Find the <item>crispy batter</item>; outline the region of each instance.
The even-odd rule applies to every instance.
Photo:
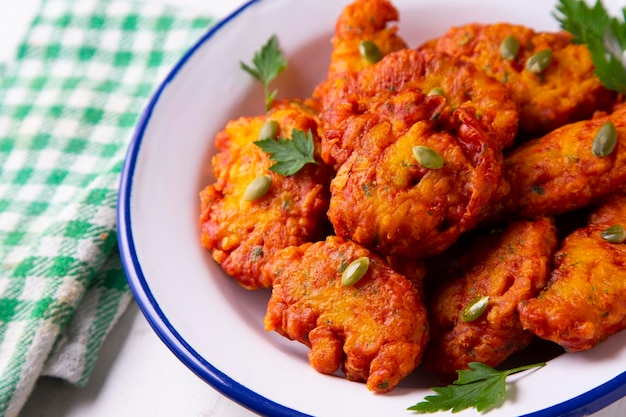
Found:
[[[419,295],[424,296],[425,287],[424,283],[427,270],[424,261],[420,259],[401,256],[392,255],[384,257],[388,264],[392,269],[412,282],[417,289]]]
[[[451,61],[440,53],[405,50],[388,55],[378,64],[355,74],[347,74],[338,81],[343,87],[332,90],[326,98],[322,115],[327,126],[322,139],[322,156],[340,167],[331,184],[331,202],[328,214],[337,235],[349,238],[381,253],[423,257],[442,252],[464,232],[474,227],[483,214],[483,210],[496,198],[497,184],[501,182],[501,147],[515,136],[516,112],[503,87],[476,70],[470,65]],[[441,169],[426,169],[414,159],[412,148],[417,145],[427,146],[442,155],[446,165]],[[427,95],[422,91],[437,85],[448,91],[445,97],[437,94]]]
[[[331,186],[332,195],[329,216],[337,235],[351,239],[383,254],[423,257],[442,252],[462,233],[474,227],[483,213],[483,208],[506,191],[505,186],[498,190],[501,172],[501,150],[511,145],[517,132],[518,117],[516,107],[506,88],[471,65],[432,50],[418,51],[403,49],[388,54],[377,64],[343,67],[338,71],[332,64],[328,78],[316,92],[321,103],[323,127],[322,142],[322,159],[339,170]],[[428,146],[444,156],[446,167],[437,171],[424,168],[415,161],[411,148],[417,145]],[[363,23],[365,14],[358,14],[349,6],[340,17],[335,38],[345,39],[347,22]],[[378,3],[379,17],[371,22],[386,21],[382,16],[398,18],[393,12],[387,15],[381,12],[383,3]],[[381,29],[381,24],[373,24],[368,30],[375,32]],[[334,51],[341,56],[341,44],[337,43]],[[364,39],[359,28],[356,39]],[[444,94],[428,94],[437,89]]]
[[[594,111],[608,108],[615,94],[604,88],[594,73],[594,66],[589,52],[585,45],[572,44],[571,35],[565,32],[551,33],[534,31],[527,27],[505,23],[496,24],[471,24],[452,28],[440,38],[427,43],[425,48],[431,48],[451,54],[473,64],[508,87],[519,107],[520,117],[520,131],[522,135],[534,137],[542,135],[560,126],[591,117]],[[553,50],[552,60],[548,68],[539,75],[526,70],[526,62],[534,54],[545,49]],[[499,47],[508,35],[513,35],[519,41],[520,49],[515,59],[509,60],[503,58]]]
[[[468,363],[476,361],[495,367],[510,355],[526,347],[532,339],[532,333],[523,330],[518,318],[516,309],[519,302],[536,296],[545,285],[549,272],[551,257],[557,245],[556,230],[552,219],[543,218],[533,222],[523,220],[513,223],[501,234],[493,234],[479,237],[459,261],[458,274],[438,288],[428,303],[428,312],[431,325],[431,340],[423,361],[424,366],[447,380],[453,380],[456,376],[455,370],[467,369]],[[478,298],[489,295],[489,304],[484,313],[475,321],[465,322],[460,318],[464,308]]]
[[[339,165],[354,151],[363,149],[370,144],[364,142],[369,132],[378,124],[388,122],[393,129],[392,135],[397,137],[405,133],[416,123],[423,120],[438,120],[440,126],[445,127],[458,108],[474,120],[471,130],[482,130],[485,134],[472,146],[479,147],[487,145],[499,150],[511,145],[517,132],[518,116],[516,106],[506,89],[499,83],[479,71],[472,65],[434,51],[417,51],[407,49],[386,55],[379,63],[365,68],[357,73],[348,73],[334,79],[323,98],[321,116],[324,126],[322,156],[327,163]],[[442,89],[443,96],[423,98],[434,89]]]
[[[407,47],[403,39],[397,35],[398,27],[389,23],[398,21],[399,15],[397,9],[387,0],[357,0],[343,9],[337,20],[335,27],[335,33],[332,39],[332,50],[330,63],[327,76],[329,80],[346,72],[357,72],[371,64],[360,53],[360,45],[362,41],[374,41],[383,56]],[[315,98],[323,96],[328,85],[328,81],[319,86],[314,93]]]
[[[346,236],[383,254],[395,254],[420,258],[440,253],[448,247],[464,232],[474,227],[481,217],[483,208],[488,205],[493,197],[500,171],[499,161],[492,149],[487,148],[480,154],[466,155],[458,137],[436,130],[429,121],[414,124],[412,129],[378,153],[364,155],[355,152],[340,168],[331,184],[331,201],[328,215],[338,236]],[[446,165],[440,169],[425,169],[413,159],[412,146],[417,144],[428,146],[443,155]],[[389,126],[382,124],[377,126],[378,132]]]
[[[510,192],[498,210],[507,213],[517,213],[524,218],[536,218],[542,216],[551,216],[586,206],[598,198],[623,187],[626,180],[626,106],[622,106],[610,115],[579,122],[564,126],[542,137],[525,143],[515,149],[505,158],[504,179],[510,186]],[[619,137],[617,145],[612,154],[606,157],[597,157],[591,151],[593,140],[599,128],[608,121],[612,121],[617,129]]]
[[[560,250],[555,254],[555,269],[552,273],[547,288],[536,298],[521,303],[519,307],[520,319],[524,327],[538,336],[555,342],[571,351],[588,350],[611,335],[626,328],[626,245],[619,243],[610,243],[602,238],[601,234],[606,228],[616,225],[626,225],[626,197],[621,193],[612,197],[591,215],[588,226],[577,230],[565,239]]]
[[[425,309],[418,288],[421,284],[412,282],[392,270],[383,259],[353,242],[330,236],[326,241],[287,248],[277,253],[271,262],[267,263],[263,270],[274,282],[265,320],[266,330],[273,330],[290,339],[298,341],[310,347],[309,362],[320,373],[332,374],[341,366],[348,380],[365,382],[369,390],[382,393],[390,391],[419,364],[428,338],[428,327]],[[341,286],[342,271],[354,260],[363,256],[370,257],[370,265],[364,277],[353,286]]]
[[[332,171],[328,166],[307,164],[301,171],[292,176],[277,175],[267,170],[272,163],[267,154],[254,144],[265,121],[271,117],[279,123],[279,136],[291,137],[292,129],[311,130],[318,148],[317,117],[301,104],[296,102],[276,103],[273,109],[267,116],[245,117],[229,122],[225,129],[218,133],[215,142],[218,152],[212,160],[216,181],[201,191],[201,214],[200,219],[202,243],[227,273],[232,276],[245,288],[252,289],[272,286],[272,281],[261,277],[260,271],[263,264],[278,249],[324,238],[328,230],[326,216],[329,199],[328,185]],[[261,199],[251,202],[243,200],[242,196],[251,181],[262,174],[271,174],[272,184],[269,192]]]

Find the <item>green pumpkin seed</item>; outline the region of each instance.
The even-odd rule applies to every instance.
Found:
[[[500,46],[500,50],[502,58],[506,60],[512,60],[516,58],[518,54],[520,49],[520,45],[518,40],[513,36],[509,34],[502,42]]]
[[[550,64],[552,60],[552,49],[545,49],[536,53],[529,58],[526,63],[526,68],[527,70],[536,74],[540,74],[546,70]]]
[[[442,156],[434,150],[428,147],[420,145],[412,146],[413,157],[424,167],[430,169],[441,169],[444,165],[444,161]]]
[[[615,225],[606,229],[601,233],[601,237],[605,240],[611,243],[623,243],[626,239],[626,231],[622,225]]]
[[[601,157],[605,157],[610,155],[614,150],[617,144],[618,137],[618,133],[615,125],[611,122],[607,122],[600,127],[594,138],[592,145],[592,151],[595,156]]]
[[[277,121],[272,119],[268,119],[264,124],[261,129],[259,133],[258,139],[260,140],[269,139],[275,139],[278,132],[278,125]]]
[[[432,88],[428,94],[428,96],[436,95],[445,96],[443,89],[440,87],[434,87],[436,88]]]
[[[351,286],[357,283],[364,276],[367,271],[369,267],[370,259],[367,257],[360,257],[355,260],[349,264],[342,274],[341,284],[344,286]]]
[[[461,318],[463,322],[471,322],[477,320],[486,310],[488,306],[490,297],[488,296],[482,296],[484,297],[479,297],[471,301],[463,310],[461,314]]]
[[[379,48],[373,41],[368,40],[364,40],[360,42],[359,48],[360,54],[371,64],[378,62],[382,59],[382,54]]]
[[[247,187],[242,198],[247,201],[254,201],[259,199],[265,195],[269,190],[271,186],[272,180],[271,175],[265,174],[267,175],[262,175],[254,179]]]

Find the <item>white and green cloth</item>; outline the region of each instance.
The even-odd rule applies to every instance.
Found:
[[[0,416],[17,416],[40,375],[49,375],[63,378],[77,385],[85,385],[104,338],[131,298],[117,250],[116,231],[116,204],[120,172],[133,128],[150,94],[172,66],[211,23],[212,19],[154,3],[136,3],[128,0],[43,0],[39,12],[13,60],[0,70]]]

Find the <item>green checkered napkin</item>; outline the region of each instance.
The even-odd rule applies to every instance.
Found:
[[[79,385],[85,384],[103,339],[131,298],[117,251],[115,210],[120,171],[133,127],[149,95],[173,64],[208,27],[212,19],[154,3],[133,3],[129,0],[45,0],[13,62],[5,65],[0,73],[0,416],[16,416],[41,375],[57,376]]]

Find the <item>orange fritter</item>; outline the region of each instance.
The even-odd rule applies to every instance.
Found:
[[[503,207],[499,210],[507,213],[518,213],[521,217],[530,218],[559,214],[586,206],[599,197],[610,193],[623,187],[626,180],[626,106],[622,106],[610,115],[606,115],[564,126],[542,137],[525,143],[513,150],[505,159],[503,177],[510,187],[510,192],[503,202]],[[592,151],[593,141],[600,127],[609,121],[613,123],[618,133],[617,145],[611,154],[605,157],[596,157]]]
[[[470,65],[452,60],[437,52],[404,50],[387,55],[382,61],[357,73],[347,74],[336,82],[325,98],[322,115],[325,125],[322,141],[322,155],[325,160],[338,166],[338,172],[331,184],[331,202],[328,214],[337,235],[351,239],[383,254],[394,254],[412,257],[425,257],[442,252],[464,232],[473,228],[483,215],[483,210],[495,200],[501,178],[502,160],[501,149],[513,139],[516,131],[516,110],[503,87]],[[428,168],[418,162],[413,153],[414,146],[426,146],[443,157],[444,166],[439,169]],[[435,86],[447,91],[446,95],[424,93]]]
[[[466,153],[460,138],[450,133],[438,130],[431,122],[424,121],[413,125],[412,129],[378,152],[369,154],[353,153],[339,169],[331,184],[331,199],[328,215],[337,235],[347,237],[383,254],[394,254],[421,258],[443,252],[448,247],[463,233],[473,228],[481,218],[483,209],[492,201],[500,173],[500,163],[495,152],[490,147],[476,153]],[[414,160],[412,149],[416,145],[423,145],[435,150],[443,157],[445,164],[441,169],[426,169]],[[389,135],[389,126],[380,123],[370,135]]]
[[[345,72],[356,72],[370,65],[369,61],[361,54],[360,47],[362,41],[370,41],[376,45],[383,56],[395,51],[403,49],[407,47],[404,41],[397,35],[398,27],[389,23],[399,20],[398,10],[387,0],[357,0],[343,9],[336,22],[334,35],[331,41],[333,46],[327,78],[331,79]],[[326,85],[322,84],[316,91],[314,96],[323,96]]]
[[[449,119],[455,119],[456,109],[463,112],[457,117],[472,125],[466,129],[483,131],[485,135],[474,135],[471,145],[473,151],[486,146],[499,150],[511,145],[517,133],[518,113],[515,105],[505,87],[478,70],[472,65],[431,50],[417,51],[406,49],[386,55],[381,61],[356,73],[348,73],[334,79],[323,97],[321,117],[323,122],[322,157],[328,164],[342,164],[352,152],[362,150],[371,143],[367,143],[371,131],[385,123],[392,130],[385,138],[386,142],[407,132],[416,123],[424,120],[437,121],[440,127],[457,126]],[[380,135],[375,135],[373,140],[380,141]],[[386,144],[374,144],[380,148]],[[437,97],[425,99],[428,95]]]
[[[298,341],[310,347],[309,360],[313,368],[322,373],[332,374],[341,367],[347,379],[366,383],[369,390],[382,393],[390,391],[419,364],[428,339],[428,326],[425,309],[418,289],[421,285],[393,271],[383,259],[353,242],[330,236],[324,242],[310,243],[281,250],[264,268],[263,273],[273,280],[274,284],[265,319],[266,330],[273,330],[290,339]],[[342,272],[350,263],[361,257],[369,257],[370,263],[365,276],[352,286],[341,285]]]
[[[218,152],[212,159],[215,181],[200,192],[201,204],[200,224],[202,244],[229,275],[233,277],[245,288],[252,289],[271,286],[271,280],[261,278],[260,270],[262,266],[275,251],[290,245],[299,245],[305,242],[323,239],[328,231],[326,213],[329,201],[328,184],[333,171],[327,166],[308,164],[294,176],[278,175],[268,170],[272,163],[267,154],[253,143],[258,139],[261,128],[270,117],[279,123],[279,137],[291,137],[293,129],[310,130],[319,149],[318,125],[316,116],[301,103],[293,102],[277,103],[268,115],[253,117],[245,117],[229,122],[224,130],[218,133],[215,142]],[[271,187],[266,195],[255,201],[244,200],[243,195],[248,185],[256,178],[268,173],[272,180]]]
[[[555,268],[551,275],[547,288],[536,298],[521,303],[519,307],[520,319],[524,328],[540,337],[557,343],[570,351],[588,350],[611,335],[626,328],[626,246],[622,243],[612,243],[602,238],[602,232],[614,225],[626,225],[626,196],[619,194],[612,197],[591,215],[588,226],[575,231],[563,241],[561,249],[555,255]]]
[[[470,249],[461,257],[455,275],[437,288],[428,303],[428,311],[431,327],[431,340],[423,360],[424,366],[447,380],[453,380],[456,376],[455,370],[467,369],[468,363],[476,361],[495,367],[510,355],[526,347],[534,337],[530,332],[523,330],[517,315],[517,306],[519,302],[536,296],[545,285],[549,274],[550,260],[557,244],[556,229],[551,218],[543,218],[533,222],[524,220],[513,223],[501,234],[483,235],[473,242]],[[463,321],[462,314],[464,309],[481,297],[489,297],[486,310],[471,321]],[[432,277],[440,280],[444,277]]]
[[[595,69],[586,45],[572,44],[570,34],[563,32],[554,33],[536,32],[527,27],[505,23],[497,24],[471,24],[452,28],[440,38],[427,43],[426,48],[434,48],[474,64],[490,76],[496,79],[509,88],[519,107],[520,117],[520,131],[522,135],[534,137],[539,136],[563,125],[591,117],[594,111],[608,107],[615,94],[604,88],[594,73]],[[526,67],[527,62],[534,54],[547,49],[552,50],[552,58],[546,69],[539,74],[529,71]],[[504,58],[501,51],[501,45],[508,36],[513,36],[519,44],[519,51],[513,60]]]

